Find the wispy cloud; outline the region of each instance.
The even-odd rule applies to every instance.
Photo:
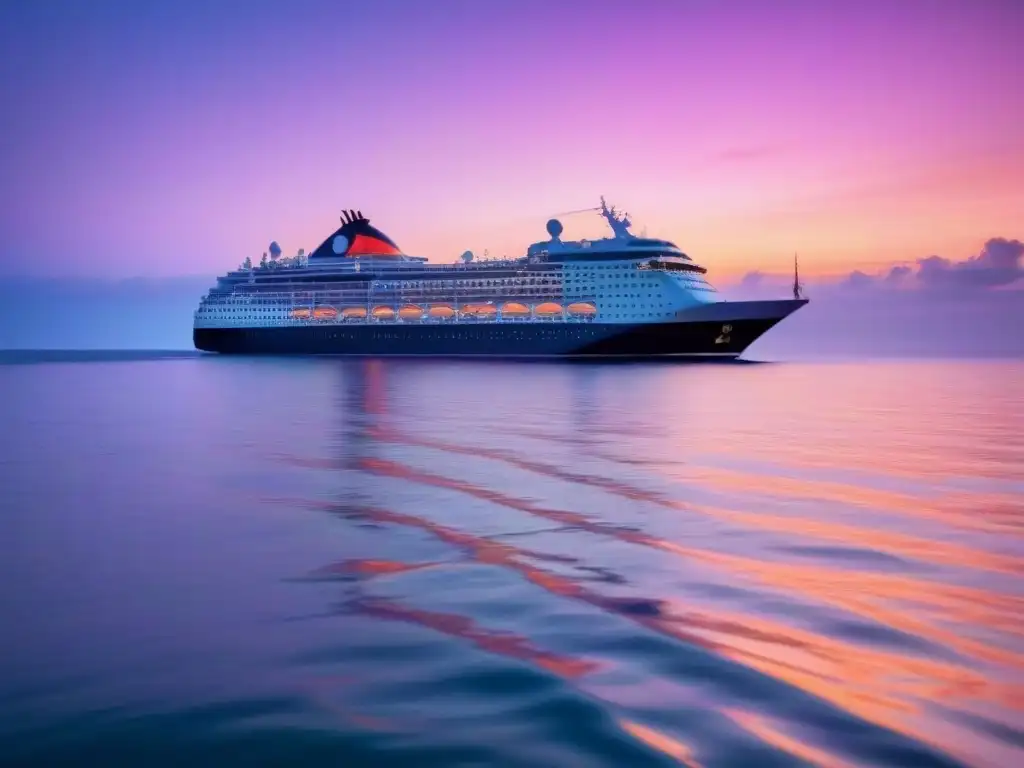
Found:
[[[936,255],[918,259],[914,265],[896,265],[884,273],[870,274],[855,270],[841,282],[842,286],[856,289],[879,288],[918,288],[930,291],[968,291],[1010,287],[1024,278],[1024,242],[999,237],[989,239],[979,254],[959,261]]]
[[[712,156],[711,160],[712,164],[725,164],[749,162],[760,160],[781,154],[785,149],[782,145],[774,144],[739,146],[728,148]]]
[[[1001,237],[994,237],[987,240],[978,254],[960,260],[934,255],[921,258],[910,264],[899,264],[874,274],[857,269],[845,275],[811,282],[815,288],[831,293],[848,290],[856,291],[877,290],[919,290],[925,292],[974,292],[1008,288],[1024,288],[1024,244],[1020,240]],[[741,292],[775,292],[791,284],[791,275],[771,275],[758,271],[752,271],[743,276],[732,288]]]
[[[1016,239],[992,238],[985,245],[980,254],[960,262],[953,262],[948,259],[933,255],[919,261],[916,277],[924,286],[935,288],[951,287],[988,288],[1009,286],[1024,277],[1024,265],[1021,260],[1024,255],[1024,243]]]

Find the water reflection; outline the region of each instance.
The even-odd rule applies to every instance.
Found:
[[[442,558],[348,557],[313,569],[312,576],[356,581],[359,586],[339,603],[339,611],[382,622],[410,624],[469,644],[490,655],[524,661],[603,702],[626,735],[691,766],[701,763],[700,731],[687,726],[680,700],[649,698],[638,708],[636,691],[664,684],[704,689],[689,706],[716,713],[720,728],[736,728],[770,749],[813,764],[842,766],[878,760],[919,764],[997,764],[1019,747],[1014,723],[1024,706],[1022,639],[1024,626],[1017,559],[977,540],[969,544],[950,534],[956,530],[1012,533],[1020,528],[1013,498],[973,492],[938,499],[823,480],[776,477],[706,465],[675,449],[669,461],[645,453],[646,444],[687,426],[686,409],[674,409],[671,423],[657,427],[604,404],[601,377],[571,366],[562,370],[567,430],[515,425],[501,434],[525,436],[527,443],[487,439],[479,408],[435,413],[405,385],[399,389],[404,408],[391,412],[388,382],[396,376],[415,378],[415,368],[368,361],[338,366],[339,423],[335,456],[288,454],[275,457],[293,467],[345,476],[330,498],[274,499],[332,515],[341,522],[421,533],[449,548]],[[571,604],[580,632],[568,637],[554,626],[518,618],[513,604],[500,620],[515,629],[490,627],[475,597],[460,604],[460,580],[470,567],[498,568],[557,602]],[[647,666],[635,656],[652,635],[671,641],[678,664]],[[781,501],[814,502],[813,511],[782,514],[747,510]],[[889,530],[881,514],[928,520],[931,529]],[[581,629],[588,623],[604,626],[598,616],[615,617],[614,643]],[[438,601],[422,583],[446,588],[445,609],[418,604]],[[587,456],[587,462],[566,463],[554,444]],[[871,512],[857,523],[844,513],[852,504]],[[966,569],[992,575],[988,582],[960,578]],[[971,720],[993,724],[986,732],[966,726]],[[969,508],[1006,512],[969,516]]]
[[[7,550],[0,597],[12,624],[0,654],[0,731],[9,761],[40,764],[176,764],[217,751],[247,765],[285,755],[326,763],[428,765],[1015,765],[1024,763],[1024,517],[1021,513],[1024,407],[1019,367],[948,363],[895,366],[526,366],[199,358],[87,364],[7,366],[2,382],[11,418],[0,447]]]

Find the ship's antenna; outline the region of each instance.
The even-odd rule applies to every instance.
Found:
[[[795,252],[794,257],[794,274],[793,293],[794,299],[800,300],[801,296],[802,287],[799,280],[798,263],[798,256]]]
[[[569,211],[552,214],[553,217],[565,216],[597,211],[601,211],[601,207],[591,207],[587,208]]]
[[[609,207],[606,202],[604,196],[600,197],[601,204],[599,211],[599,215],[603,217],[611,228],[616,238],[628,239],[633,237],[628,228],[632,225],[628,213],[620,214],[614,205]]]

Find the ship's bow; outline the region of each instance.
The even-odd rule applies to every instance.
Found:
[[[675,321],[704,329],[710,351],[725,356],[737,356],[767,331],[807,303],[808,299],[780,299],[782,300],[724,301],[706,304],[681,311],[676,315]]]

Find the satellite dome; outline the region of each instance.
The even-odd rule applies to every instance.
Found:
[[[272,241],[269,246],[269,253],[272,259],[276,259],[282,254],[282,249],[276,241]]]
[[[563,226],[559,220],[555,219],[552,219],[547,222],[546,229],[552,239],[558,239],[563,231]]]

